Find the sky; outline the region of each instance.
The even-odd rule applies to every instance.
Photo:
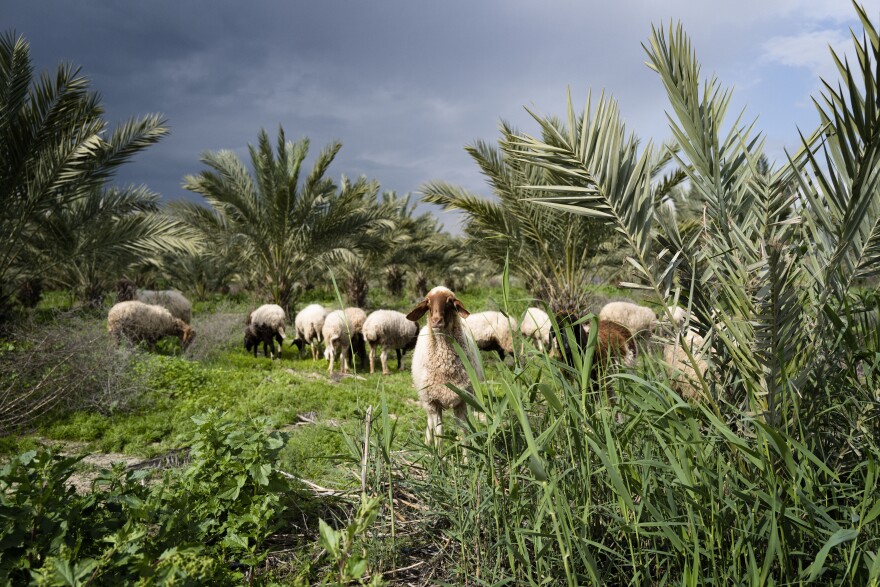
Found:
[[[171,134],[119,170],[115,184],[145,184],[168,200],[200,198],[182,188],[183,176],[203,171],[202,152],[232,149],[247,161],[247,144],[255,144],[261,128],[275,138],[280,125],[290,141],[309,137],[312,156],[333,140],[344,144],[328,173],[335,178],[365,176],[379,181],[381,189],[417,195],[422,184],[440,179],[485,196],[491,192],[465,147],[477,140],[496,141],[501,119],[528,133],[539,132],[526,107],[542,115],[565,114],[567,91],[581,108],[588,91],[604,92],[618,101],[625,123],[644,141],[669,139],[667,100],[658,76],[645,65],[645,49],[652,27],[680,22],[690,37],[706,78],[713,74],[734,91],[731,114],[743,110],[766,136],[766,151],[773,161],[798,145],[798,130],[811,131],[818,121],[811,96],[819,96],[823,79],[838,80],[828,47],[851,56],[850,29],[862,30],[850,0],[624,0],[598,2],[585,0],[445,0],[437,3],[414,0],[244,0],[153,0],[146,2],[98,0],[0,0],[0,29],[25,36],[37,71],[53,71],[61,61],[78,65],[102,97],[107,120],[114,124],[153,112],[165,116]],[[461,217],[424,203],[418,211],[432,211],[452,233],[460,231]],[[880,0],[862,3],[874,23],[880,20]]]

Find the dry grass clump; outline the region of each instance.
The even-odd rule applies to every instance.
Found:
[[[51,321],[26,320],[10,328],[0,349],[0,372],[4,373],[0,387],[0,436],[29,426],[40,416],[57,407],[72,409],[88,409],[102,413],[110,413],[128,409],[147,389],[145,371],[136,367],[139,353],[135,348],[117,344],[109,337],[103,320],[79,313],[57,314]]]
[[[222,351],[241,344],[245,323],[245,317],[240,313],[222,311],[216,313],[196,315],[192,322],[192,326],[196,333],[195,339],[184,355],[191,360],[200,361],[205,361],[215,356]]]

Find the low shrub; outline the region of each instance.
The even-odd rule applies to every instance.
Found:
[[[108,414],[129,410],[148,388],[143,369],[136,368],[142,357],[137,349],[115,344],[108,335],[103,322],[77,313],[58,314],[54,321],[41,323],[30,321],[19,323],[0,347],[0,371],[5,375],[0,387],[0,436],[31,426],[41,415],[59,407],[72,410],[83,409]]]
[[[191,441],[191,463],[183,470],[167,470],[160,483],[143,484],[147,471],[126,472],[121,466],[103,472],[86,494],[77,494],[69,482],[81,457],[62,457],[45,450],[28,451],[12,459],[0,472],[0,506],[5,523],[0,526],[0,584],[24,584],[32,581],[45,585],[157,583],[187,585],[235,585],[254,578],[254,570],[267,556],[266,540],[276,529],[295,493],[274,465],[285,440],[280,433],[267,431],[264,421],[234,422],[215,411],[193,419],[197,427]]]

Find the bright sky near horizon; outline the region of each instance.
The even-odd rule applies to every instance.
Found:
[[[579,106],[589,90],[609,92],[619,103],[626,125],[643,139],[664,140],[670,136],[665,112],[669,106],[658,77],[646,67],[643,47],[654,26],[680,21],[691,38],[705,77],[715,73],[734,93],[731,116],[745,107],[747,120],[758,116],[757,128],[765,133],[771,161],[798,145],[798,130],[811,131],[818,121],[810,96],[818,96],[822,78],[838,80],[828,47],[853,55],[849,29],[862,30],[850,0],[626,0],[602,3],[572,0],[448,0],[443,2],[323,0],[284,2],[264,0],[109,2],[94,0],[0,0],[3,32],[13,31],[28,38],[37,71],[52,70],[63,60],[80,66],[102,97],[111,123],[155,111],[166,116],[172,134],[121,170],[116,183],[143,183],[169,199],[198,198],[182,189],[182,176],[203,170],[198,158],[202,152],[230,148],[246,158],[248,143],[255,143],[260,127],[274,137],[280,124],[290,140],[309,136],[313,154],[334,139],[344,144],[330,171],[331,177],[364,175],[378,180],[385,191],[416,192],[425,181],[444,180],[486,196],[490,190],[463,147],[478,139],[494,141],[502,119],[529,133],[537,130],[524,106],[543,114],[564,114],[567,87]],[[428,205],[452,232],[458,231],[458,218]],[[880,0],[863,3],[873,21],[880,21]]]

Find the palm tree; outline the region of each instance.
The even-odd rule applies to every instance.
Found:
[[[49,265],[29,266],[34,241],[38,239],[36,221],[51,212],[87,196],[104,185],[117,167],[167,133],[162,120],[156,114],[129,121],[110,132],[97,94],[89,91],[88,80],[70,65],[60,65],[54,75],[44,73],[35,81],[28,42],[22,37],[7,33],[0,37],[0,198],[3,202],[0,216],[0,308],[6,305],[15,286],[22,278],[33,279],[49,274],[53,268]],[[62,262],[66,259],[56,255],[55,262]]]
[[[304,138],[295,143],[286,141],[283,128],[279,128],[275,152],[264,129],[260,131],[257,146],[248,145],[253,175],[238,156],[230,151],[209,152],[202,156],[202,162],[210,168],[184,180],[186,188],[203,196],[211,208],[179,203],[174,209],[185,219],[205,232],[235,243],[241,253],[241,267],[248,270],[255,282],[263,285],[274,302],[289,309],[298,297],[304,274],[316,267],[326,267],[338,255],[349,252],[378,249],[383,241],[376,236],[382,227],[389,228],[393,225],[377,202],[378,184],[361,177],[353,182],[343,177],[338,186],[324,175],[341,147],[339,142],[331,144],[318,155],[310,172],[300,185],[301,168],[309,150],[309,140]]]
[[[508,258],[516,260],[510,264],[510,270],[529,284],[533,294],[547,302],[556,310],[586,307],[586,287],[599,268],[601,246],[614,237],[614,230],[600,219],[580,215],[560,214],[536,203],[551,194],[546,168],[529,158],[516,156],[515,130],[502,122],[500,148],[481,141],[466,148],[490,183],[495,200],[483,198],[458,187],[441,182],[428,183],[423,187],[424,201],[465,212],[469,221],[464,230],[474,250],[497,266],[503,265]],[[568,132],[565,124],[552,120],[544,132],[548,141],[556,134]],[[673,174],[663,186],[668,190],[681,179]],[[651,171],[658,172],[668,159],[657,159]],[[568,124],[576,128],[581,122],[573,119]]]
[[[101,306],[104,295],[119,276],[127,272],[133,265],[146,262],[161,263],[162,254],[191,251],[193,246],[192,237],[179,222],[161,212],[158,203],[160,195],[142,187],[97,189],[56,209],[47,212],[33,222],[34,229],[27,255],[35,265],[53,267],[50,281],[74,292],[93,307]]]
[[[416,204],[410,194],[400,197],[394,191],[383,193],[383,203],[390,207],[396,226],[394,238],[375,265],[384,273],[386,289],[390,295],[398,297],[403,293],[408,273],[417,272],[416,289],[420,291],[427,285],[427,273],[432,265],[437,267],[441,263],[443,251],[448,249],[442,226],[430,212],[415,214]],[[423,296],[427,290],[418,294]]]
[[[672,106],[670,122],[680,150],[676,157],[694,188],[693,195],[702,211],[698,228],[683,232],[669,214],[658,214],[650,179],[651,146],[638,157],[634,150],[620,151],[605,130],[621,123],[616,105],[604,100],[584,113],[585,126],[551,141],[522,134],[511,141],[515,158],[545,167],[553,178],[555,195],[544,199],[548,205],[602,219],[621,234],[639,282],[632,285],[651,291],[659,304],[685,300],[712,352],[712,364],[703,384],[705,398],[728,401],[762,420],[812,442],[812,447],[833,459],[859,459],[857,444],[877,442],[877,419],[864,419],[849,407],[861,401],[876,403],[870,363],[879,351],[877,303],[857,290],[858,280],[880,275],[880,133],[875,132],[880,115],[880,83],[877,66],[880,61],[880,32],[857,5],[865,31],[862,40],[853,34],[857,64],[851,65],[831,52],[844,81],[840,86],[827,83],[817,106],[821,123],[815,132],[803,138],[801,148],[776,170],[762,164],[763,140],[751,124],[724,122],[731,95],[714,77],[699,85],[699,66],[683,29],[655,30],[648,48],[649,62],[664,84]],[[815,433],[842,425],[850,428],[845,435]],[[552,122],[535,117],[547,135],[555,128]],[[847,438],[847,444],[830,445],[832,438]]]

